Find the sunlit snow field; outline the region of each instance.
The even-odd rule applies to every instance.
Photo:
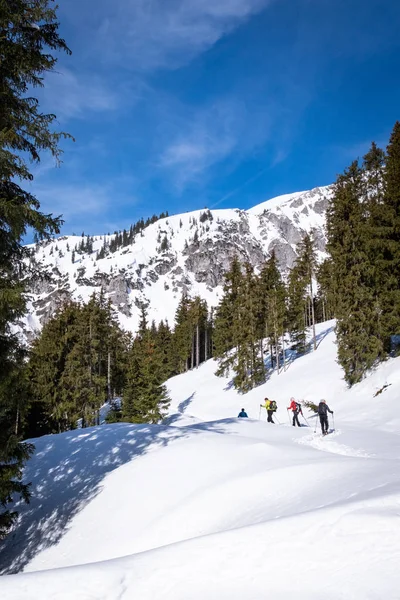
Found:
[[[286,371],[245,396],[237,395],[229,380],[214,377],[215,363],[209,360],[194,371],[168,380],[172,401],[169,415],[164,425],[108,425],[36,439],[36,453],[26,468],[26,479],[33,482],[31,505],[21,507],[19,524],[0,548],[1,573],[25,572],[0,578],[1,600],[55,599],[98,600],[199,600],[212,599],[335,600],[398,599],[400,595],[400,445],[399,426],[400,359],[389,360],[357,386],[348,391],[337,363],[333,321],[318,325],[318,350],[290,363]],[[334,412],[336,430],[324,438],[314,432],[315,417],[304,411],[310,427],[290,427],[286,408],[291,397],[315,401],[325,398]],[[259,404],[266,395],[277,400],[279,425],[268,425]],[[250,419],[235,418],[243,406]]]

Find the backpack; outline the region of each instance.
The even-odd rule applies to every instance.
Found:
[[[296,410],[299,414],[300,413],[302,412],[302,408],[300,403],[296,402]]]
[[[277,410],[277,406],[276,401],[272,400],[270,403],[270,410],[274,412]]]

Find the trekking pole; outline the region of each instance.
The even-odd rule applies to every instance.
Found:
[[[259,419],[257,420],[260,420],[261,414],[261,408],[262,408],[260,404],[259,415]]]
[[[332,413],[333,427],[334,432],[335,430],[335,425],[334,414]]]
[[[317,425],[318,413],[315,414],[316,419],[315,423],[314,434],[315,434],[317,429]]]
[[[301,413],[303,417],[306,422],[308,427],[310,427],[310,425],[307,419],[304,415],[305,414]]]
[[[277,423],[281,425],[281,423],[275,414],[275,418],[277,422]]]
[[[290,426],[290,417],[289,410],[287,407],[287,412],[289,424]]]

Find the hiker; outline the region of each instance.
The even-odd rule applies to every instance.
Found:
[[[329,427],[328,415],[327,414],[328,412],[332,414],[333,414],[326,402],[326,400],[322,399],[319,404],[318,407],[318,413],[320,420],[321,425],[322,435],[326,435],[328,433]]]
[[[267,418],[267,422],[274,424],[275,424],[272,418],[273,414],[277,409],[277,405],[275,401],[267,398],[264,399],[264,404],[261,404],[260,407],[264,407],[266,409],[268,417]]]
[[[291,401],[290,405],[287,409],[287,410],[291,410],[293,414],[293,418],[292,425],[295,426],[301,427],[298,417],[299,413],[303,414],[302,413],[301,405],[292,397],[291,396]]]
[[[246,413],[244,408],[242,408],[240,413],[238,414],[238,418],[248,418],[248,417],[247,413]]]

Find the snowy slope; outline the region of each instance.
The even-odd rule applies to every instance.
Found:
[[[217,305],[221,295],[223,276],[235,254],[243,261],[249,261],[257,270],[274,249],[283,274],[287,273],[296,257],[295,248],[306,232],[315,231],[319,257],[324,257],[325,241],[324,225],[326,208],[331,192],[330,186],[278,197],[262,203],[247,211],[231,209],[209,211],[204,221],[205,211],[199,210],[171,216],[153,223],[136,236],[133,243],[100,257],[99,253],[105,243],[109,244],[116,235],[98,235],[93,237],[93,253],[74,251],[82,241],[81,236],[66,236],[31,247],[35,266],[48,276],[42,281],[36,279],[32,287],[28,313],[19,325],[29,341],[57,308],[69,299],[87,301],[93,293],[101,290],[114,304],[123,328],[136,332],[141,304],[148,304],[150,320],[167,320],[172,326],[177,306],[183,292],[200,296],[207,301],[210,307]],[[169,247],[161,251],[161,243],[166,238]]]
[[[102,600],[154,599],[185,600],[261,598],[319,600],[397,599],[400,580],[398,566],[400,559],[400,419],[397,408],[400,385],[400,359],[391,359],[350,391],[346,388],[337,365],[332,322],[318,325],[319,345],[316,352],[292,362],[286,371],[245,396],[238,396],[227,380],[214,377],[215,364],[211,360],[195,371],[168,380],[173,401],[166,425],[110,425],[36,439],[36,454],[26,467],[26,476],[33,481],[33,499],[30,507],[21,507],[21,521],[0,550],[2,572],[25,570],[25,574],[5,576],[0,579],[1,600],[53,599]],[[312,427],[290,428],[286,410],[290,395],[315,401],[324,396],[335,411],[336,431],[323,439]],[[266,394],[278,400],[280,426],[258,421],[260,401]],[[234,418],[243,405],[252,419],[244,420]],[[315,418],[306,414],[311,426]]]

